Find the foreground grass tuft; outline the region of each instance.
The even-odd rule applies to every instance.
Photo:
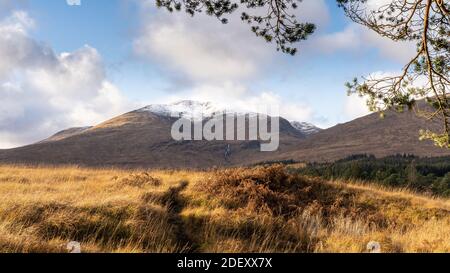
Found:
[[[445,199],[433,199],[407,192],[389,190],[371,186],[327,181],[295,175],[279,166],[214,170],[207,172],[181,171],[161,171],[102,169],[88,169],[73,167],[52,168],[48,167],[0,166],[0,252],[65,252],[67,243],[74,240],[81,242],[83,252],[365,252],[367,243],[371,241],[381,242],[383,252],[450,252],[450,210],[449,201]]]

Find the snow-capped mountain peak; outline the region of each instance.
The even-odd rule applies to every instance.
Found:
[[[209,102],[201,102],[188,100],[184,100],[169,104],[155,104],[144,107],[139,111],[147,111],[161,116],[176,117],[182,117],[196,120],[200,120],[211,117],[216,113],[222,112],[223,110]]]
[[[290,124],[296,129],[306,135],[311,135],[319,132],[323,130],[322,129],[310,123],[304,122],[299,122],[295,121]]]
[[[174,103],[168,104],[155,104],[149,105],[139,110],[139,111],[150,112],[157,115],[161,116],[174,117],[182,117],[195,120],[197,121],[205,119],[213,118],[217,114],[227,113],[239,115],[243,115],[254,116],[259,115],[254,112],[244,112],[236,110],[236,109],[221,107],[216,104],[209,102],[203,102],[188,100],[183,100]]]
[[[166,104],[155,104],[149,105],[139,110],[139,111],[148,112],[161,116],[168,117],[182,117],[198,121],[211,118],[216,114],[223,113],[235,113],[238,115],[251,115],[249,116],[257,115],[257,113],[251,112],[244,113],[244,112],[235,111],[232,109],[226,109],[210,102],[202,102],[190,100],[183,100],[174,103]],[[321,129],[312,124],[305,122],[299,122],[295,121],[290,124],[297,130],[306,135],[310,135],[321,131]]]

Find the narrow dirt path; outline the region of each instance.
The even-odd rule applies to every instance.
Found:
[[[168,222],[173,228],[176,240],[184,252],[193,253],[198,252],[199,246],[186,230],[187,230],[186,226],[180,214],[186,205],[186,202],[181,193],[188,186],[188,182],[185,181],[180,183],[180,185],[176,187],[172,187],[163,195],[161,200],[163,205],[167,206],[169,217]]]

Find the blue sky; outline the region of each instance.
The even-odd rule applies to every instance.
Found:
[[[367,113],[363,100],[347,97],[344,83],[357,76],[398,71],[413,48],[408,44],[399,44],[388,41],[349,21],[332,0],[306,0],[300,6],[300,18],[317,23],[319,30],[309,41],[299,45],[299,55],[292,57],[276,52],[273,47],[254,37],[245,25],[232,16],[230,24],[223,26],[214,19],[201,16],[191,18],[183,13],[171,15],[164,10],[156,9],[152,0],[81,0],[81,6],[69,6],[65,0],[25,0],[17,2],[0,0],[0,29],[18,37],[19,46],[9,39],[2,54],[15,55],[14,47],[28,49],[20,60],[0,61],[0,91],[11,95],[3,103],[7,110],[0,111],[0,148],[21,145],[68,127],[90,125],[126,111],[153,103],[163,103],[181,99],[209,100],[229,107],[250,110],[258,104],[279,103],[282,115],[291,120],[308,121],[325,128],[347,121]],[[40,107],[19,102],[19,93],[28,96],[45,96],[51,104]],[[36,134],[24,137],[27,115],[39,116],[33,122]],[[53,77],[62,83],[54,93],[55,86],[47,87],[40,79]],[[44,68],[35,66],[36,58],[52,64]],[[5,86],[19,89],[16,93],[6,90]],[[74,104],[74,108],[60,106],[65,102]],[[2,74],[1,65],[11,72]],[[15,113],[14,107],[20,108],[22,114]],[[64,82],[71,82],[69,87],[67,92]],[[31,110],[48,112],[48,116]],[[15,124],[23,124],[23,129]]]

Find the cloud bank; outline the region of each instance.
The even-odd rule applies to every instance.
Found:
[[[276,94],[276,90],[255,90],[251,87],[253,82],[262,80],[274,73],[283,72],[285,65],[276,60],[282,53],[277,53],[274,46],[263,42],[261,38],[257,37],[250,31],[250,27],[241,21],[239,11],[229,17],[229,24],[223,25],[215,18],[201,14],[190,17],[183,12],[170,14],[166,11],[156,9],[153,0],[140,2],[142,21],[141,31],[134,41],[134,50],[137,55],[164,68],[164,74],[174,74],[177,82],[182,77],[183,86],[176,86],[177,92],[168,95],[166,100],[187,99],[206,101],[240,110],[255,111],[258,107],[275,104],[281,106],[281,115],[292,120],[311,120],[313,111],[308,106],[300,102],[291,101]],[[304,0],[300,6],[298,11],[301,21],[310,21],[320,25],[325,25],[329,20],[329,12],[324,0]]]
[[[95,124],[105,119],[123,112],[128,106],[126,101],[116,87],[107,80],[101,57],[96,49],[86,45],[74,52],[56,54],[51,47],[32,38],[29,33],[35,25],[34,21],[24,11],[17,11],[0,21],[0,148],[8,148],[31,143],[49,136],[57,131],[73,126],[83,126]]]
[[[416,46],[414,42],[395,42],[388,38],[381,36],[375,32],[369,30],[365,27],[359,25],[351,24],[341,31],[322,35],[313,40],[313,46],[319,51],[330,54],[344,51],[353,52],[364,52],[371,49],[376,49],[383,58],[397,61],[400,63],[406,62],[414,56],[416,51]]]
[[[137,55],[164,68],[164,73],[176,75],[173,82],[182,82],[173,89],[178,91],[168,95],[166,99],[193,99],[231,105],[239,108],[243,106],[250,110],[255,110],[254,104],[268,105],[275,103],[281,106],[281,115],[291,120],[303,120],[315,122],[321,109],[315,109],[301,101],[296,101],[280,95],[280,90],[255,90],[254,83],[286,72],[299,64],[291,58],[286,58],[274,50],[274,46],[265,43],[249,31],[249,26],[241,22],[239,16],[240,12],[231,15],[228,26],[220,24],[217,19],[202,14],[191,17],[182,12],[169,14],[164,10],[155,9],[153,0],[140,1],[142,21],[141,31],[134,41],[134,50]],[[374,49],[384,59],[398,62],[400,64],[408,60],[415,52],[415,43],[395,42],[359,25],[350,23],[341,30],[329,33],[324,31],[330,23],[330,12],[327,3],[322,0],[305,0],[295,12],[300,21],[314,22],[318,27],[318,32],[307,41],[300,45],[300,59],[303,54],[317,55],[322,54],[338,54],[342,52],[356,52],[363,56]],[[353,119],[369,113],[364,99],[356,97],[347,97],[342,106],[344,119]],[[390,0],[382,1],[369,0],[367,4],[369,9],[376,9],[390,2]],[[341,92],[345,92],[343,87]]]

